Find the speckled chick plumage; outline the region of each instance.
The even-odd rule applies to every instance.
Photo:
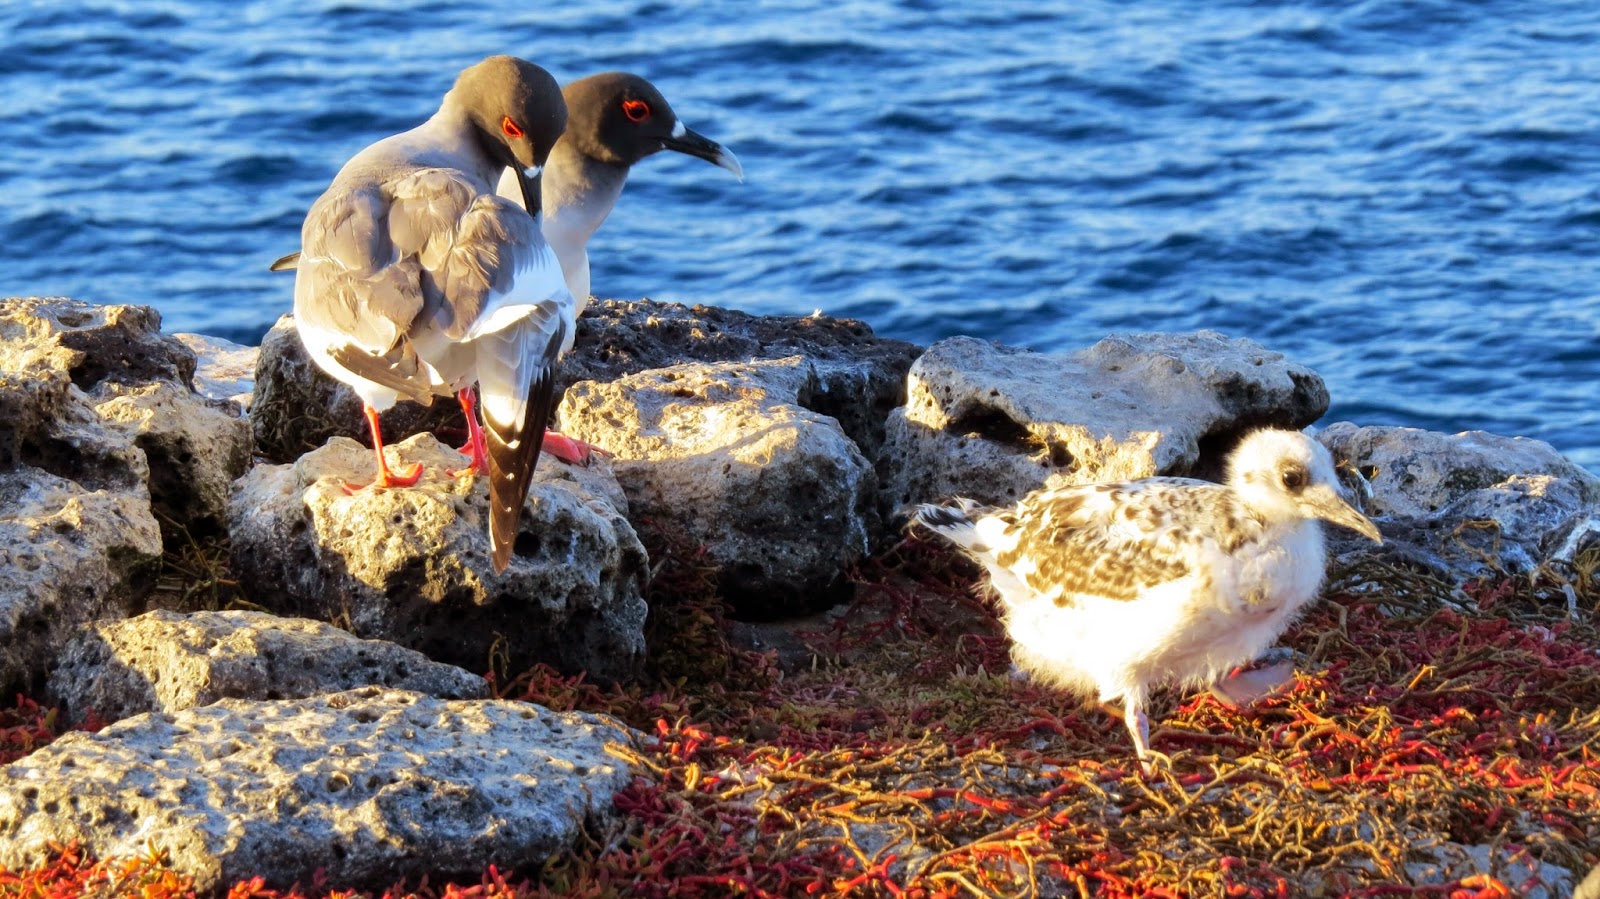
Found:
[[[1231,454],[1225,484],[1173,477],[1039,490],[1009,509],[991,511],[965,500],[918,507],[914,520],[959,545],[984,566],[1003,604],[1003,616],[1017,668],[1034,678],[1121,705],[1141,762],[1148,755],[1148,726],[1143,710],[1151,689],[1164,683],[1196,688],[1221,685],[1233,669],[1260,656],[1317,594],[1324,575],[1325,551],[1319,520],[1332,521],[1382,541],[1374,525],[1340,497],[1331,456],[1319,443],[1296,431],[1262,430],[1247,436]]]

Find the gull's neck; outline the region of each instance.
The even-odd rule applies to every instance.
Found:
[[[580,315],[590,298],[590,271],[586,248],[588,241],[611,212],[625,185],[629,167],[602,162],[577,152],[570,141],[563,139],[554,147],[541,176],[542,233],[558,258],[569,290],[577,301]],[[522,197],[513,172],[507,168],[500,178],[497,194],[522,206]]]
[[[419,138],[421,142],[411,141],[422,150],[414,160],[421,165],[458,168],[481,179],[485,184],[494,184],[498,181],[502,167],[486,153],[476,134],[469,114],[452,89],[445,96],[438,111],[424,123],[411,131],[405,136]]]
[[[575,151],[572,142],[563,140],[554,148],[543,176],[541,199],[544,209],[543,233],[560,260],[570,290],[581,305],[586,304],[590,294],[590,277],[586,247],[589,240],[613,209],[623,189],[629,167],[605,163]]]

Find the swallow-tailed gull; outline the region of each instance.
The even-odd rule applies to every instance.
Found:
[[[539,230],[539,173],[566,124],[566,110],[558,85],[546,71],[524,60],[496,55],[463,71],[432,117],[414,129],[373,143],[348,161],[306,216],[296,282],[295,315],[307,352],[327,373],[351,386],[364,402],[379,469],[372,487],[409,486],[420,476],[420,465],[401,475],[388,469],[377,414],[403,398],[426,404],[436,395],[458,394],[468,415],[473,470],[486,469],[489,476],[491,558],[496,572],[506,569],[549,412],[555,363],[573,342],[576,304],[561,275],[560,264]],[[493,188],[505,167],[515,168],[527,211],[495,195]],[[479,430],[473,409],[472,384],[478,384],[487,434]]]
[[[580,315],[590,298],[591,282],[587,243],[617,204],[632,166],[659,151],[670,150],[706,160],[743,179],[742,165],[731,150],[685,126],[653,83],[635,74],[609,71],[572,81],[562,91],[568,112],[567,127],[545,165],[541,175],[542,232],[558,258],[567,285],[577,302]],[[547,430],[543,451],[569,461],[581,461],[591,447]],[[499,195],[522,206],[524,200],[515,167],[505,168],[498,184]],[[271,267],[274,271],[295,269],[299,253],[279,258]]]

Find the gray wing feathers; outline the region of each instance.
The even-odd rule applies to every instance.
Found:
[[[431,318],[452,340],[465,337],[494,294],[510,293],[518,270],[529,261],[538,236],[534,220],[518,207],[491,194],[482,193],[452,171],[428,168],[401,179],[392,186],[394,201],[389,214],[390,232],[395,246],[402,255],[414,255],[428,276],[422,285],[431,307],[436,303],[442,308]]]
[[[325,194],[312,208],[302,232],[303,249],[297,274],[295,314],[314,325],[337,332],[368,353],[381,354],[393,349],[424,307],[420,281],[422,270],[415,259],[399,256],[383,224],[386,203],[376,189]]]
[[[419,401],[435,387],[419,366],[408,340],[420,328],[437,329],[453,342],[465,338],[493,298],[512,292],[518,270],[531,264],[539,237],[534,220],[511,202],[480,192],[481,187],[453,169],[422,169],[371,187],[328,192],[313,208],[303,230],[297,287],[296,314],[309,323],[344,336],[351,346],[338,351],[353,372]]]

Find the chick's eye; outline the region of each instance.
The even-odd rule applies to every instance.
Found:
[[[501,125],[503,133],[508,137],[515,138],[521,138],[525,135],[523,130],[511,117],[507,116],[502,119]]]
[[[1291,468],[1284,471],[1282,475],[1282,482],[1285,487],[1292,491],[1298,491],[1306,486],[1308,478],[1307,472],[1303,469],[1297,468]]]
[[[648,104],[641,100],[631,99],[623,101],[622,108],[626,117],[632,122],[643,122],[650,118],[651,110]]]

